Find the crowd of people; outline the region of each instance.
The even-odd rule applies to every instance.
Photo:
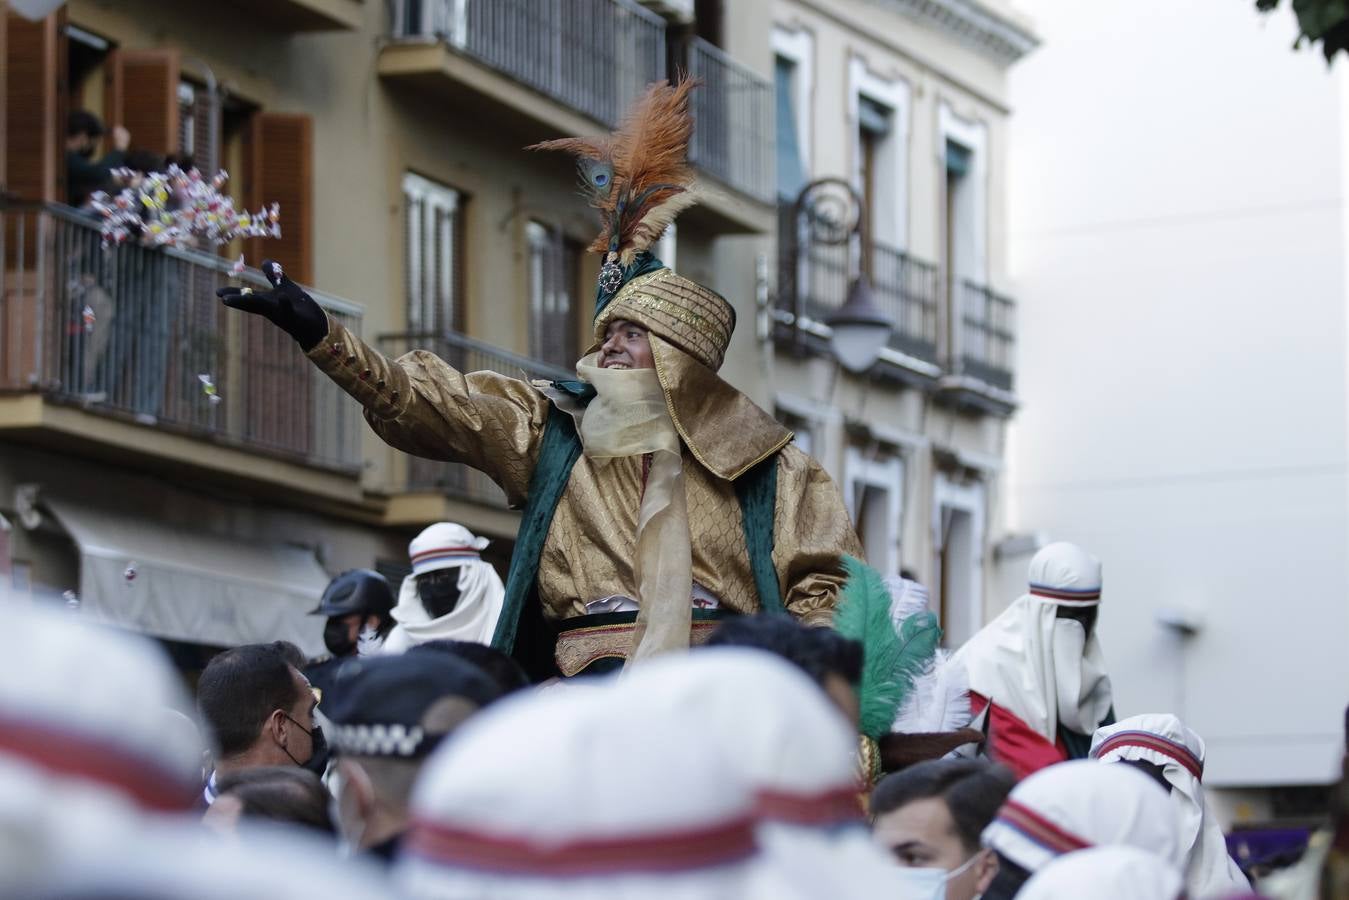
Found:
[[[424,350],[391,360],[333,319],[273,261],[262,264],[272,289],[222,288],[224,304],[271,321],[358,403],[378,436],[407,453],[465,463],[487,473],[522,512],[506,580],[481,555],[488,541],[456,523],[434,523],[410,542],[410,573],[397,588],[367,569],[338,574],[316,608],[329,658],[310,660],[280,640],[226,648],[203,668],[190,700],[179,675],[150,640],[40,608],[14,610],[19,640],[0,661],[0,894],[65,900],[309,896],[444,898],[819,898],[1196,900],[1250,896],[1251,881],[1234,863],[1203,789],[1204,741],[1172,715],[1118,717],[1099,637],[1102,565],[1074,544],[1047,545],[1030,562],[1027,590],[962,647],[946,651],[922,584],[867,568],[838,488],[785,427],[719,376],[737,316],[718,293],[665,267],[650,251],[674,216],[697,198],[688,152],[691,82],[652,85],[613,135],[539,144],[573,153],[602,224],[593,344],[571,380],[531,383],[490,372],[464,373]],[[1271,898],[1331,897],[1349,869],[1332,827],[1292,869],[1256,886]]]
[[[1257,896],[1231,857],[1203,791],[1204,742],[1173,715],[1142,715],[1114,722],[1105,671],[1085,686],[1080,673],[1101,661],[1093,614],[1101,589],[1097,562],[1072,544],[1050,545],[1032,563],[1029,591],[964,647],[915,677],[915,695],[930,678],[970,680],[953,751],[930,735],[891,731],[888,741],[910,744],[903,764],[872,782],[858,750],[859,709],[866,706],[863,643],[771,613],[728,618],[702,646],[608,673],[534,683],[512,657],[471,636],[500,613],[501,580],[477,552],[486,543],[458,525],[439,522],[412,542],[413,569],[398,594],[372,570],[335,577],[316,610],[331,656],[314,662],[286,642],[243,645],[218,653],[197,677],[194,702],[160,648],[147,638],[86,622],[74,611],[15,606],[19,640],[0,661],[0,895],[51,898],[224,898],[252,889],[311,895],[430,898],[679,897],[1117,898],[1166,900]],[[1335,858],[1312,851],[1299,888],[1281,872],[1269,897],[1319,897],[1317,881]],[[894,577],[887,584],[898,616],[917,586]],[[1089,696],[1095,720],[1079,718]]]

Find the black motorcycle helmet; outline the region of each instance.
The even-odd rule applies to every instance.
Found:
[[[380,632],[385,632],[392,625],[391,612],[395,602],[393,593],[386,579],[377,572],[367,569],[356,569],[343,572],[333,579],[325,590],[319,606],[312,613],[329,617],[340,617],[355,613],[378,616],[381,623]]]

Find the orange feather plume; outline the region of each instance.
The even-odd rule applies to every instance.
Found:
[[[575,154],[589,201],[601,214],[603,229],[589,249],[600,253],[617,252],[623,265],[630,264],[637,253],[650,248],[679,213],[697,202],[695,173],[686,158],[693,127],[689,95],[699,82],[686,79],[673,86],[666,82],[652,84],[625,114],[617,130],[610,135],[556,139],[529,146],[529,150],[557,150]]]

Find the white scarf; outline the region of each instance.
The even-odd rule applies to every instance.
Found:
[[[665,403],[664,392],[654,369],[605,369],[595,366],[597,353],[577,362],[577,375],[594,386],[598,394],[579,415],[579,432],[586,457],[599,460],[652,454],[652,461],[639,508],[634,570],[639,606],[629,663],[666,651],[688,649],[690,640],[692,583],[691,548],[680,440]]]
[[[1183,894],[1184,884],[1180,874],[1166,859],[1142,849],[1124,845],[1115,845],[1092,848],[1069,854],[1052,862],[1032,877],[1017,894],[1017,900],[1056,900],[1060,898],[1092,898],[1096,900],[1136,900],[1141,897],[1156,900],[1178,900]]]
[[[1088,639],[1082,625],[1074,620],[1057,618],[1058,604],[1048,598],[1026,594],[969,640],[952,658],[969,672],[969,688],[1011,713],[1052,744],[1057,740],[1058,723],[1081,734],[1092,734],[1112,706],[1111,685],[1095,630]]]
[[[1191,895],[1197,897],[1221,896],[1249,890],[1251,885],[1229,854],[1221,826],[1207,804],[1200,776],[1193,771],[1197,768],[1201,773],[1206,750],[1202,738],[1172,714],[1138,715],[1098,730],[1093,737],[1091,755],[1103,762],[1142,760],[1162,766],[1165,779],[1172,786],[1171,799],[1178,827],[1187,886]]]
[[[494,568],[483,560],[466,560],[458,569],[459,599],[453,611],[433,619],[428,615],[417,591],[415,574],[407,576],[402,583],[397,604],[391,612],[397,624],[390,632],[383,644],[383,653],[401,653],[414,646],[439,639],[460,640],[490,645],[504,602],[504,587]]]

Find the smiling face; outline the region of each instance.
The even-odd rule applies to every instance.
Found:
[[[631,321],[620,319],[616,319],[607,326],[605,338],[599,350],[599,367],[604,368],[629,369],[645,369],[654,367],[647,329]]]

